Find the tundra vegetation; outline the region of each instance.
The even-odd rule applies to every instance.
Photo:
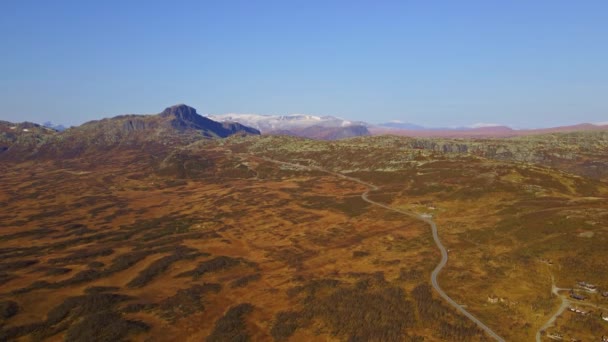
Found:
[[[449,250],[449,262],[438,278],[441,286],[453,298],[508,341],[532,340],[540,327],[557,311],[561,299],[551,293],[552,280],[558,288],[574,288],[579,280],[596,285],[597,292],[584,292],[594,313],[584,316],[566,310],[542,336],[558,332],[566,338],[589,340],[608,334],[608,325],[598,314],[608,306],[608,265],[605,261],[608,238],[608,132],[588,132],[493,140],[414,139],[402,137],[363,137],[330,142],[278,136],[234,136],[219,140],[191,140],[168,143],[85,145],[81,149],[69,148],[70,140],[62,141],[62,149],[41,149],[35,159],[4,159],[0,165],[0,223],[0,340],[58,340],[81,341],[152,340],[265,341],[312,340],[393,341],[489,341],[478,327],[442,300],[430,285],[430,275],[440,258],[428,225],[419,220],[369,204],[360,197],[369,187],[337,175],[341,173],[378,186],[368,198],[395,208],[432,215],[444,244]]]

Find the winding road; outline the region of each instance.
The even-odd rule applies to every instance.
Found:
[[[438,230],[435,222],[428,218],[416,213],[391,207],[385,204],[371,200],[368,196],[371,191],[376,191],[380,188],[373,184],[365,182],[359,179],[342,174],[317,167],[313,167],[292,163],[280,161],[268,158],[261,158],[267,161],[306,170],[315,170],[320,171],[367,186],[368,190],[361,194],[361,198],[365,201],[373,205],[423,221],[430,225],[434,241],[441,253],[441,259],[439,263],[431,273],[431,283],[433,287],[445,301],[462,314],[468,318],[480,328],[497,341],[504,342],[505,340],[497,334],[489,327],[464,308],[445,293],[438,284],[437,277],[448,261],[448,253],[441,241],[438,235]]]
[[[557,318],[570,306],[571,302],[566,298],[560,295],[559,292],[561,290],[566,290],[556,287],[553,276],[551,276],[552,284],[552,293],[561,299],[561,304],[557,311],[550,317],[544,325],[540,327],[536,334],[535,340],[538,342],[541,342],[541,336],[542,332],[546,330],[552,326]]]
[[[569,288],[560,288],[555,285],[555,281],[553,275],[551,275],[552,288],[551,293],[561,299],[561,304],[558,309],[547,321],[544,325],[539,328],[536,334],[536,342],[541,342],[541,338],[542,332],[548,329],[553,326],[557,318],[569,307],[592,307],[604,311],[608,311],[606,308],[588,302],[572,301],[568,297],[563,295],[558,292],[561,291],[569,291]]]

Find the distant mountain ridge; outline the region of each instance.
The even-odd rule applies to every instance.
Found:
[[[263,134],[280,135],[288,135],[326,140],[333,140],[352,137],[370,135],[370,133],[367,128],[368,124],[363,122],[351,121],[336,117],[330,116],[319,116],[302,114],[284,115],[233,114],[224,114],[220,115],[209,115],[208,117],[214,120],[225,122],[226,121],[235,121],[259,129]]]
[[[50,121],[47,121],[43,123],[42,126],[49,128],[51,128],[57,131],[63,131],[68,128],[61,124],[55,124]]]
[[[415,129],[403,129],[379,125],[370,127],[370,131],[372,135],[378,135],[389,134],[414,137],[465,138],[501,138],[552,133],[586,131],[597,131],[608,130],[608,125],[602,125],[585,123],[583,124],[537,129],[513,129],[507,126],[485,126],[473,128],[464,127],[460,128],[441,128],[435,129],[431,128]]]
[[[183,104],[179,104],[167,108],[160,113],[155,115],[135,114],[120,115],[115,117],[99,120],[89,121],[78,127],[67,130],[66,132],[72,132],[86,129],[90,131],[100,130],[98,133],[106,133],[110,131],[119,136],[131,135],[136,136],[132,132],[148,131],[144,137],[149,137],[148,133],[154,133],[158,134],[178,132],[199,135],[208,138],[223,138],[239,132],[250,134],[261,134],[257,129],[234,122],[226,122],[222,123],[212,120],[197,113],[196,109]]]
[[[166,108],[161,113],[152,115],[138,114],[121,115],[100,120],[89,121],[79,126],[70,128],[61,132],[35,124],[28,123],[16,124],[5,122],[0,123],[0,154],[21,157],[29,154],[52,155],[63,155],[76,156],[83,153],[120,146],[134,148],[143,148],[156,145],[183,145],[203,139],[222,138],[237,134],[260,135],[260,130],[233,122],[220,123],[199,115],[194,108],[181,104]]]
[[[564,132],[604,130],[608,128],[608,121],[594,124],[583,124],[537,129],[514,129],[505,125],[487,124],[478,124],[468,127],[454,127],[432,128],[410,123],[396,121],[378,124],[372,124],[360,121],[352,121],[332,116],[320,116],[300,114],[288,115],[231,114],[224,114],[220,115],[209,115],[208,117],[218,121],[235,121],[258,129],[265,134],[291,135],[316,139],[336,139],[347,137],[390,134],[417,137],[474,138],[499,138],[549,133]]]
[[[208,118],[221,122],[230,121],[234,121],[258,129],[264,133],[281,130],[300,129],[314,126],[325,127],[344,127],[356,125],[367,125],[366,123],[347,120],[332,116],[319,116],[303,114],[281,115],[238,114],[223,114],[219,115],[209,115]]]
[[[382,123],[375,126],[397,129],[416,130],[421,130],[428,129],[422,126],[410,123],[396,122],[389,122],[385,123]]]

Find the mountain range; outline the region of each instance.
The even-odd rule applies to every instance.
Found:
[[[333,140],[350,137],[371,135],[368,129],[369,124],[362,122],[351,121],[336,117],[330,116],[320,116],[300,114],[288,115],[277,115],[239,114],[225,114],[221,115],[211,115],[207,117],[217,121],[224,122],[235,121],[260,130],[263,134],[274,135],[287,135],[305,137],[314,139]]]
[[[608,122],[593,124],[585,123],[576,125],[534,129],[515,129],[502,125],[480,124],[469,127],[443,128],[431,128],[411,123],[391,122],[375,124],[359,121],[352,121],[332,116],[319,116],[299,114],[289,115],[230,114],[210,115],[208,117],[217,121],[234,121],[259,129],[263,134],[278,135],[288,135],[328,140],[359,136],[389,134],[416,137],[473,138],[499,138],[561,132],[587,131],[604,130],[608,129]]]
[[[388,134],[415,137],[466,138],[502,138],[552,133],[561,133],[581,131],[595,131],[608,130],[608,125],[604,124],[594,124],[584,123],[575,125],[535,129],[514,129],[507,126],[488,126],[469,128],[470,127],[452,128],[409,128],[405,129],[391,125],[381,125],[370,127],[371,134],[376,135]]]
[[[507,126],[497,125],[481,124],[470,127],[444,128],[430,128],[410,123],[394,122],[375,124],[359,121],[354,121],[332,116],[319,116],[302,114],[284,115],[228,114],[201,116],[195,109],[183,104],[169,107],[159,114],[153,115],[129,114],[106,119],[90,121],[79,126],[66,129],[61,125],[54,125],[47,121],[43,126],[30,123],[14,124],[0,121],[0,149],[7,150],[11,141],[21,140],[22,144],[39,144],[43,136],[58,136],[62,142],[86,141],[90,143],[101,142],[158,141],[160,136],[167,143],[173,139],[190,139],[224,137],[237,133],[293,136],[324,140],[334,140],[359,136],[378,135],[395,135],[415,137],[460,138],[502,138],[540,134],[581,131],[595,131],[608,129],[608,122],[592,124],[586,123],[575,125],[536,129],[514,129]],[[187,134],[174,135],[175,130]]]

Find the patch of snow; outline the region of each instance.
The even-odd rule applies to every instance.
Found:
[[[502,125],[494,123],[476,123],[472,125],[471,124],[470,128],[480,128],[493,127],[497,127],[502,126]]]
[[[14,130],[18,127],[15,126],[10,127],[11,130]]]
[[[29,129],[26,128],[21,131],[25,132],[29,132]]]
[[[243,114],[231,113],[230,114],[208,115],[207,118],[217,121],[224,122],[229,121],[238,122],[244,125],[256,128],[263,132],[278,130],[301,129],[313,126],[332,127],[343,127],[350,126],[358,123],[331,116],[320,116],[305,114],[277,115]]]

